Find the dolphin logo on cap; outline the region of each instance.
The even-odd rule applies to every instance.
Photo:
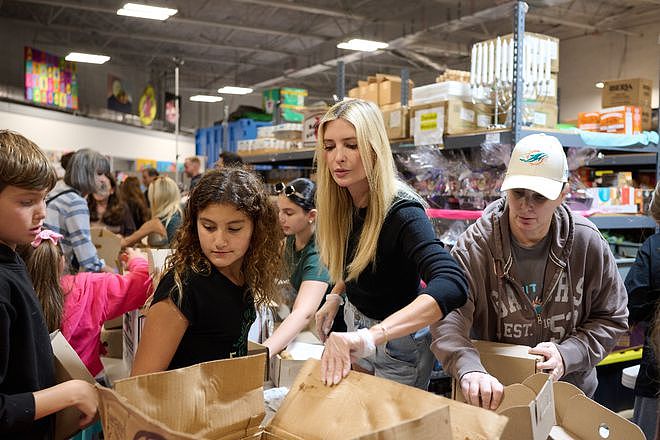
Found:
[[[536,150],[521,156],[519,159],[521,162],[536,166],[541,165],[549,155],[547,153]]]

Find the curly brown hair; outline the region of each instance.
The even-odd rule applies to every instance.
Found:
[[[136,228],[138,228],[145,222],[151,218],[150,208],[147,205],[145,196],[141,190],[138,178],[134,176],[129,176],[121,183],[119,191],[122,197],[129,207],[136,223]]]
[[[210,274],[211,264],[202,251],[198,236],[197,219],[199,212],[212,204],[231,204],[253,221],[253,229],[250,246],[244,257],[241,269],[247,286],[246,295],[252,295],[257,307],[268,304],[277,295],[276,281],[281,269],[280,242],[283,236],[279,226],[277,210],[271,201],[262,181],[258,177],[242,167],[227,167],[207,171],[193,189],[185,211],[184,221],[178,230],[172,246],[176,251],[167,259],[165,271],[173,270],[177,300],[179,304],[183,295],[183,285],[189,270],[201,274]]]

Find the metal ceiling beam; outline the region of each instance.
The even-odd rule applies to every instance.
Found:
[[[421,37],[433,31],[442,29],[443,32],[454,32],[467,27],[475,26],[482,22],[495,20],[501,18],[510,17],[513,12],[514,0],[482,10],[470,15],[434,25],[412,34],[389,41],[389,47],[392,49],[405,49]],[[383,51],[377,51],[373,52],[358,52],[328,60],[324,62],[316,64],[282,76],[270,79],[252,85],[253,89],[273,86],[290,78],[298,78],[310,75],[333,68],[339,60],[347,64],[358,61],[364,58],[380,54]],[[261,2],[263,0],[243,0],[252,2],[257,1]],[[266,0],[270,3],[272,0]]]
[[[447,69],[447,66],[438,64],[429,58],[423,55],[407,49],[396,49],[396,51],[405,57],[411,59],[424,65],[428,66],[432,68],[438,72],[442,72]]]
[[[128,35],[125,33],[113,31],[106,31],[94,29],[88,29],[65,25],[44,25],[32,21],[20,19],[7,19],[0,16],[0,21],[4,21],[13,22],[22,25],[26,25],[39,28],[41,30],[51,30],[82,33],[116,37],[126,39],[130,39],[157,42],[161,42],[179,45],[185,45],[203,47],[208,47],[236,51],[259,52],[290,56],[295,56],[298,54],[278,50],[231,45],[226,45],[215,43],[207,43],[188,40],[136,34],[132,34]]]
[[[372,21],[372,18],[361,15],[344,12],[334,9],[322,8],[315,6],[294,2],[287,2],[271,0],[232,0],[241,3],[247,3],[277,8],[292,10],[305,13],[335,17],[346,18],[356,20],[361,20]]]
[[[278,36],[282,36],[294,38],[312,38],[324,41],[329,39],[329,37],[312,34],[304,34],[260,27],[255,27],[208,21],[182,17],[176,16],[168,18],[167,23],[183,24],[235,30],[252,33],[257,33]],[[116,16],[116,9],[84,4],[70,2],[59,0],[14,0],[23,3],[30,3],[85,11],[111,14]]]
[[[595,26],[590,24],[575,22],[568,20],[536,14],[527,14],[526,20],[542,24],[560,25],[582,29],[595,33],[600,32],[614,32],[630,36],[641,37],[643,34],[636,32],[632,32],[620,29],[612,28],[608,26]]]

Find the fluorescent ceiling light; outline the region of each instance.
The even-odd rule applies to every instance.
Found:
[[[214,95],[195,95],[190,97],[190,101],[201,102],[206,102],[211,103],[223,101],[223,97],[218,96]]]
[[[346,42],[342,42],[336,45],[338,48],[358,51],[371,52],[382,49],[386,48],[390,45],[387,43],[375,41],[359,39],[353,39]]]
[[[218,88],[218,93],[225,94],[230,94],[243,95],[248,94],[253,92],[252,88],[241,87],[229,86],[225,86],[219,89]]]
[[[601,80],[601,82],[597,82],[595,85],[596,88],[602,89],[604,88],[604,84]]]
[[[103,64],[109,60],[110,60],[110,56],[91,54],[82,53],[74,52],[70,52],[65,58],[65,60],[70,61],[86,63],[99,64]]]
[[[117,10],[117,15],[127,16],[157,20],[165,20],[178,12],[178,10],[169,8],[151,6],[133,3],[126,3],[121,9]]]

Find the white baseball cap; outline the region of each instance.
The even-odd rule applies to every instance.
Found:
[[[521,139],[516,145],[512,153],[504,180],[501,187],[502,191],[513,189],[528,189],[536,192],[551,200],[556,200],[560,195],[565,182],[567,182],[569,173],[566,156],[559,140],[555,137],[544,134],[532,134]]]

